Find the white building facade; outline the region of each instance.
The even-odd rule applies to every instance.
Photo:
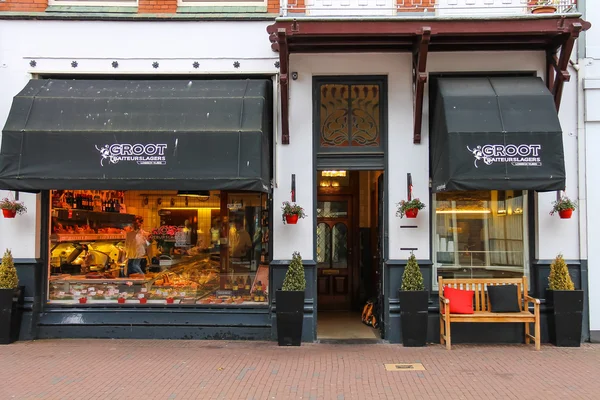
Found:
[[[358,311],[370,297],[378,302],[379,328],[374,337],[395,343],[401,339],[397,293],[406,261],[412,253],[419,260],[430,296],[428,340],[438,341],[437,276],[490,277],[528,276],[530,295],[544,299],[550,262],[561,252],[567,261],[577,287],[589,294],[589,313],[586,306],[582,341],[591,339],[600,328],[600,298],[588,290],[597,279],[589,265],[594,258],[595,218],[593,209],[594,189],[590,172],[595,170],[593,131],[600,128],[600,112],[595,118],[594,95],[600,88],[600,67],[595,75],[594,30],[587,32],[585,59],[573,49],[573,61],[560,72],[549,63],[553,43],[561,43],[554,50],[570,51],[568,42],[589,27],[573,7],[550,17],[532,16],[521,2],[488,10],[442,5],[405,18],[397,9],[370,7],[374,17],[360,21],[350,16],[358,11],[330,10],[322,3],[306,4],[305,13],[289,17],[286,2],[279,18],[245,21],[135,21],[3,20],[0,29],[0,122],[8,120],[14,98],[32,79],[157,80],[263,79],[273,83],[268,104],[272,124],[269,155],[271,182],[266,202],[269,213],[269,298],[264,306],[233,311],[225,307],[180,308],[174,324],[194,326],[183,330],[161,331],[166,310],[155,310],[150,322],[142,323],[131,307],[126,322],[139,327],[128,333],[113,327],[122,323],[110,315],[113,304],[93,318],[83,305],[55,307],[48,295],[50,192],[17,194],[30,211],[14,219],[0,219],[0,248],[11,248],[26,287],[26,311],[21,337],[176,337],[275,338],[275,295],[294,251],[303,254],[307,279],[302,340],[314,341],[324,337],[319,333],[322,311]],[[570,220],[548,215],[558,192],[552,181],[539,190],[525,184],[488,186],[466,182],[461,190],[439,190],[431,184],[436,178],[437,132],[445,87],[455,79],[466,79],[481,90],[525,81],[547,100],[561,104],[558,116],[562,146],[548,151],[561,159],[566,187],[560,193],[578,201],[579,208]],[[456,341],[521,342],[522,326],[479,326],[470,331],[455,329]],[[303,207],[307,216],[295,225],[282,224],[281,203],[292,200]],[[396,217],[397,202],[419,197],[425,206],[414,220]],[[465,156],[481,172],[486,167],[466,149],[447,155],[448,161]],[[587,3],[586,16],[592,22],[600,7]],[[334,35],[345,23],[349,32],[344,40]],[[572,76],[570,82],[561,82],[564,70]],[[16,195],[14,191],[2,191],[2,198]],[[522,19],[528,19],[529,28],[522,28]],[[506,39],[497,39],[499,32],[506,32]],[[563,16],[567,27],[557,25]],[[466,120],[479,118],[476,111]]]

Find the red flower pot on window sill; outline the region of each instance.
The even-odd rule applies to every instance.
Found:
[[[125,304],[125,301],[126,299],[122,297],[119,297],[118,299],[118,303],[121,304]]]
[[[570,219],[572,215],[573,211],[572,209],[567,209],[565,210],[561,210],[559,211],[559,215],[561,219]]]
[[[2,209],[3,214],[4,218],[15,218],[16,214],[16,210]]]
[[[292,214],[294,215],[285,215],[287,225],[288,224],[297,224],[298,220],[298,215],[296,214]]]
[[[80,298],[79,299],[79,303],[82,304],[86,304],[87,302],[87,297],[82,297]]]
[[[139,300],[140,304],[145,304],[147,303],[147,299],[145,298],[140,298]]]
[[[415,208],[416,209],[409,209],[405,211],[405,214],[407,218],[416,218],[419,210]]]
[[[174,304],[174,299],[172,298],[167,298],[166,300],[166,304]]]

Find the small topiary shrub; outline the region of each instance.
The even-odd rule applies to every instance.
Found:
[[[294,252],[293,257],[285,276],[282,289],[284,291],[304,291],[306,286],[306,282],[302,260],[301,256],[299,252]]]
[[[549,290],[574,290],[574,284],[570,276],[567,265],[562,255],[563,254],[559,254],[551,264],[550,269],[550,274],[548,279],[549,285]]]
[[[424,290],[424,283],[422,274],[419,266],[413,253],[412,252],[410,256],[402,277],[402,283],[401,290],[406,291],[420,291]]]
[[[0,289],[15,289],[18,285],[18,279],[11,251],[8,248],[5,252],[0,265]]]

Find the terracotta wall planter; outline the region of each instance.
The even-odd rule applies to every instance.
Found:
[[[16,214],[16,210],[2,209],[3,214],[4,218],[15,218]]]
[[[551,14],[556,12],[557,10],[558,9],[554,6],[539,6],[532,9],[532,14]]]
[[[573,211],[572,209],[567,209],[569,210],[561,210],[559,211],[559,215],[561,219],[570,219],[572,215]]]
[[[288,224],[297,224],[299,216],[296,214],[292,215],[285,215],[287,225]]]

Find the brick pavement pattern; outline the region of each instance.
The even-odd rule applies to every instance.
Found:
[[[118,340],[64,340],[22,342],[0,347],[0,399],[87,399],[159,399],[163,400],[200,399],[239,399],[243,400],[296,399],[325,399],[329,400],[370,399],[600,399],[600,345],[585,344],[580,348],[559,348],[546,344],[539,353],[532,346],[516,345],[455,345],[450,352],[439,345],[429,345],[424,348],[405,348],[400,345],[381,344],[361,345],[305,344],[300,348],[280,347],[271,342],[217,341]],[[387,372],[383,364],[421,362],[427,371]]]

